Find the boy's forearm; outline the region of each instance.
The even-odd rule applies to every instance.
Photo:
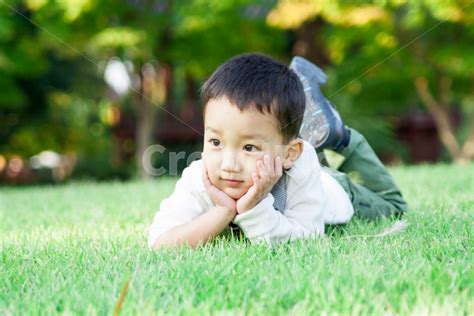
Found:
[[[194,248],[201,243],[205,243],[210,240],[223,231],[236,215],[231,211],[222,209],[216,206],[195,219],[192,222],[175,227],[167,232],[166,232],[159,237],[155,243],[153,248],[158,249],[164,246],[171,247],[178,246],[182,244],[187,244],[192,248]]]

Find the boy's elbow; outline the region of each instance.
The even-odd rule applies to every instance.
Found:
[[[148,233],[148,241],[147,239],[148,248],[151,250],[156,250],[156,246],[158,243],[159,238],[162,234],[158,233],[156,229],[150,229]]]
[[[171,233],[172,231],[170,228],[169,230],[155,229],[154,231],[150,231],[150,233],[148,239],[148,246],[150,250],[159,250],[163,248],[163,247],[172,248],[172,247],[177,245],[175,238],[174,239]]]
[[[160,234],[154,234],[154,236],[150,235],[148,241],[148,246],[150,250],[159,250],[164,247],[169,246],[169,242],[167,240],[170,238],[166,238],[166,231],[164,234],[163,232]]]
[[[168,237],[167,239],[164,233],[157,238],[150,244],[149,243],[149,248],[154,251],[157,251],[162,249],[163,248],[173,248],[177,246],[178,244],[175,242],[171,242]]]
[[[148,245],[149,250],[158,250],[161,246],[158,242],[158,240],[156,240],[152,242],[151,243],[149,240]]]
[[[179,240],[171,239],[165,234],[163,234],[156,239],[154,243],[150,244],[149,245],[150,250],[157,251],[162,249],[165,248],[171,249],[178,248],[183,246],[188,247],[192,249],[194,249],[201,243],[194,243],[187,240]]]
[[[164,249],[162,248],[167,248],[169,249],[174,248],[175,245],[160,241],[161,240],[157,240],[152,246],[150,249],[153,251],[158,251]]]
[[[149,241],[148,247],[149,245],[149,249],[155,251],[160,250],[163,246],[163,242],[162,242],[158,239],[160,238],[156,239],[151,243]]]

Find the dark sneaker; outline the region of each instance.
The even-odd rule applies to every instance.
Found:
[[[303,85],[306,97],[306,107],[302,124],[299,134],[299,137],[309,142],[317,149],[325,149],[340,150],[348,145],[350,138],[350,132],[345,126],[339,114],[327,99],[323,95],[320,90],[319,86],[326,83],[327,77],[323,71],[315,65],[302,57],[297,56],[292,59],[289,68],[296,73]]]

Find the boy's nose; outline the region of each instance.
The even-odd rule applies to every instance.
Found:
[[[222,170],[229,173],[238,173],[240,170],[240,165],[238,161],[237,153],[233,151],[225,151],[223,155],[221,166]]]

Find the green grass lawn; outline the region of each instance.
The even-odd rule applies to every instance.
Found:
[[[159,202],[172,191],[176,179],[160,179],[154,182],[108,183],[76,183],[60,186],[0,188],[1,253],[0,262],[0,314],[112,314],[125,283],[130,280],[129,287],[121,309],[122,314],[190,313],[195,314],[238,314],[287,313],[296,315],[307,314],[407,314],[474,315],[473,225],[474,221],[474,164],[467,166],[434,166],[400,167],[391,169],[411,207],[407,217],[410,226],[400,234],[378,238],[367,236],[379,233],[390,224],[387,220],[376,225],[355,221],[323,238],[296,242],[271,249],[246,243],[237,239],[220,239],[194,251],[185,248],[152,253],[146,247],[146,230],[159,206]]]

